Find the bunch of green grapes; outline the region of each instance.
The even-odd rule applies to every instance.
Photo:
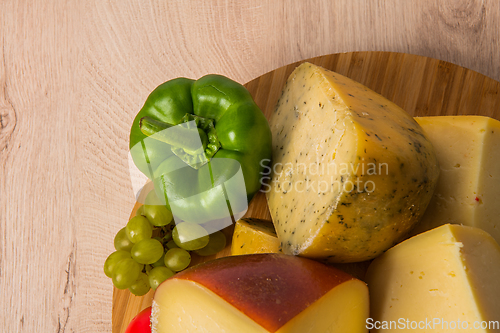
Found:
[[[153,190],[146,197],[145,204],[138,209],[136,215],[130,219],[125,227],[118,231],[114,239],[114,246],[116,251],[109,255],[104,264],[104,273],[112,279],[114,285],[119,289],[129,289],[134,295],[141,296],[146,294],[152,287],[153,291],[165,280],[188,267],[191,261],[191,251],[201,256],[210,256],[220,251],[226,246],[226,239],[224,234],[218,231],[209,235],[202,225],[188,222],[182,222],[176,225],[172,224],[173,216],[166,206],[161,204]]]

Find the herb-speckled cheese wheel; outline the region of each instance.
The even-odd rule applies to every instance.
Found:
[[[266,189],[269,208],[284,253],[314,258],[322,258],[332,262],[352,262],[368,260],[377,256],[403,238],[422,216],[432,196],[439,173],[438,163],[432,146],[425,136],[420,126],[400,107],[362,85],[348,78],[309,63],[304,63],[294,70],[288,80],[270,121],[273,138],[273,163],[270,182]]]

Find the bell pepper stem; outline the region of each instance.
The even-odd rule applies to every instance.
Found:
[[[197,127],[198,136],[192,134],[195,128],[190,128],[183,126],[170,124],[153,119],[149,117],[142,117],[139,124],[142,133],[147,136],[166,143],[176,148],[180,148],[190,155],[197,155],[203,153],[209,142],[207,134]],[[200,139],[201,141],[201,147],[200,144]]]
[[[179,124],[175,125],[153,119],[149,117],[142,117],[139,123],[140,129],[143,134],[154,139],[169,144],[173,153],[191,167],[198,169],[207,163],[221,147],[221,143],[218,139],[213,120],[187,113],[181,119]]]

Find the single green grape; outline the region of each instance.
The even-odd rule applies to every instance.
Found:
[[[191,257],[188,251],[181,248],[174,248],[167,251],[164,258],[165,266],[173,271],[177,272],[182,270],[188,267],[191,261]]]
[[[164,266],[161,266],[153,268],[149,274],[149,283],[152,289],[156,291],[157,288],[161,283],[175,274],[173,271],[168,268]]]
[[[116,250],[119,250],[130,251],[133,245],[134,245],[129,239],[127,236],[126,228],[125,227],[121,229],[120,229],[116,235],[114,239],[114,246]]]
[[[141,272],[138,279],[128,288],[131,293],[137,296],[142,296],[146,294],[150,289],[149,278],[146,274]]]
[[[172,232],[172,237],[176,245],[185,250],[192,251],[200,249],[204,247],[208,244],[209,240],[209,234],[201,225],[193,223],[187,222],[181,222],[175,226]]]
[[[130,241],[134,244],[142,240],[152,238],[152,227],[147,218],[143,216],[135,216],[127,223],[126,228],[126,234]]]
[[[165,265],[164,263],[164,259],[165,253],[163,253],[160,259],[159,259],[155,262],[150,265],[154,268],[155,267],[163,266]]]
[[[138,278],[144,266],[138,263],[132,258],[125,258],[118,263],[115,267],[113,271],[112,279],[114,284],[116,288],[121,289],[126,289],[130,287]]]
[[[138,216],[145,216],[144,211],[144,205],[140,206],[137,210],[135,215]]]
[[[164,252],[163,246],[158,240],[149,238],[151,239],[145,239],[138,242],[134,245],[131,251],[131,255],[133,259],[135,259],[138,263],[145,264],[151,264],[155,262],[160,259]]]
[[[175,242],[173,241],[175,240],[171,240],[167,242],[166,247],[169,249],[175,248],[179,248]]]
[[[143,215],[147,217],[151,224],[155,226],[165,226],[172,222],[173,217],[171,212],[158,198],[154,190],[151,190],[148,194],[145,200],[145,204],[141,207],[144,207],[143,211]]]
[[[207,245],[201,249],[193,251],[197,254],[201,256],[208,256],[213,255],[224,249],[226,245],[226,239],[225,234],[220,231],[218,231],[209,235],[209,241]]]
[[[113,272],[117,264],[122,260],[127,258],[131,258],[131,254],[129,252],[121,250],[118,250],[109,255],[104,264],[104,271],[106,276],[110,278],[112,278]]]
[[[172,222],[173,217],[171,212],[168,210],[166,206],[161,206],[145,205],[144,214],[148,219],[152,225],[157,226],[165,226]]]

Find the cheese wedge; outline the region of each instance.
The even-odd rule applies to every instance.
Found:
[[[462,224],[481,228],[490,234],[498,243],[500,240],[500,121],[491,118],[479,116],[443,116],[441,117],[416,117],[415,120],[420,124],[436,151],[441,171],[436,189],[422,221],[416,226],[414,234],[448,223]]]
[[[265,190],[272,219],[284,253],[314,258],[325,258],[332,262],[349,262],[364,261],[375,257],[403,238],[422,216],[432,195],[439,173],[439,169],[433,148],[420,127],[406,112],[393,103],[351,79],[308,63],[304,63],[295,69],[289,78],[270,121],[273,138],[273,166],[269,169],[270,181]]]
[[[500,285],[497,280],[500,275],[500,248],[493,238],[481,229],[465,226],[447,224],[415,236],[395,246],[373,261],[368,270],[366,280],[370,288],[371,318],[367,323],[372,332],[400,332],[404,329],[398,325],[413,325],[412,332],[498,332],[500,316]],[[487,321],[496,321],[496,330],[492,328],[494,324]],[[485,325],[490,328],[484,330]]]
[[[366,284],[336,269],[311,260],[279,254],[257,254],[222,258],[199,265],[177,274],[160,285],[155,293],[152,310],[152,333],[190,332],[225,333],[287,333],[368,332],[365,326],[369,311],[368,305],[369,299]]]
[[[246,218],[236,221],[234,232],[232,240],[231,255],[235,255],[265,253],[281,253],[280,244],[271,221],[269,221],[253,218]],[[363,262],[347,263],[332,263],[331,265],[349,274],[358,279],[363,280],[370,261]]]
[[[246,218],[236,221],[231,246],[231,254],[234,255],[252,254],[261,253],[276,253],[280,252],[280,243],[278,239],[273,225],[271,221],[269,221],[253,218]]]

